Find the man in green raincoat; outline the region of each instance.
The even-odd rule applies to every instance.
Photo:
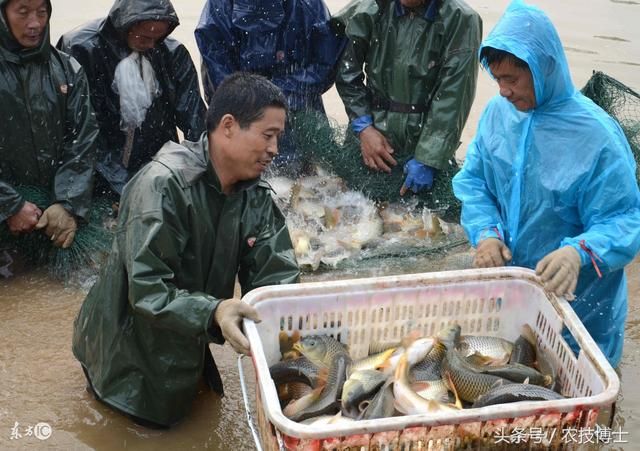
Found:
[[[431,188],[436,172],[450,167],[475,95],[478,66],[477,53],[482,35],[482,23],[479,15],[462,0],[355,0],[337,14],[338,21],[346,26],[348,43],[340,61],[336,82],[338,92],[345,106],[353,130],[359,137],[363,163],[372,170],[390,173],[404,169],[405,177],[400,193],[404,194],[408,190],[415,192]]]
[[[4,222],[12,234],[26,234],[42,228],[55,246],[66,248],[72,244],[77,227],[77,220],[86,216],[90,206],[95,160],[95,142],[98,132],[96,121],[89,98],[89,87],[83,70],[75,60],[51,46],[49,38],[49,22],[52,4],[47,0],[0,0],[0,113],[2,117],[0,124],[0,223]],[[50,192],[51,204],[38,206],[24,198],[19,187],[27,185],[41,187]]]
[[[270,187],[259,179],[277,153],[277,141],[284,128],[287,102],[281,91],[262,76],[237,73],[228,77],[214,93],[207,115],[207,132],[196,142],[168,143],[126,185],[121,201],[118,229],[108,261],[100,277],[87,296],[75,322],[72,351],[81,363],[97,398],[141,424],[151,427],[168,427],[178,422],[187,414],[204,372],[209,385],[221,392],[220,378],[208,348],[208,343],[222,343],[226,338],[237,352],[248,353],[249,344],[239,328],[242,317],[258,320],[256,311],[243,301],[233,298],[236,275],[244,294],[259,286],[298,282],[299,273],[285,219],[272,200]]]

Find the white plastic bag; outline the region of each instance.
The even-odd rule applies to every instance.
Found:
[[[138,52],[132,52],[129,56],[124,59],[117,65],[114,77],[113,88],[115,92],[119,94],[120,99],[121,119],[121,129],[126,131],[140,127],[144,121],[148,109],[151,105],[154,99],[159,93],[159,86],[152,66],[149,60]]]

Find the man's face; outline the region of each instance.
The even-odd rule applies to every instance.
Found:
[[[142,21],[131,26],[127,35],[127,43],[130,49],[139,52],[144,52],[153,48],[154,48],[157,43],[166,37],[169,29],[169,23],[165,21]]]
[[[505,97],[511,103],[520,111],[528,111],[536,107],[535,91],[532,76],[529,69],[516,66],[513,61],[506,59],[502,61],[490,65],[491,72],[498,84],[501,96]]]
[[[225,148],[224,156],[228,161],[231,172],[230,177],[236,181],[255,179],[261,175],[268,167],[278,152],[278,139],[284,129],[286,116],[284,108],[267,107],[262,118],[254,122],[246,129],[241,128],[236,120],[228,129],[229,137],[228,144]]]
[[[8,25],[13,36],[20,45],[26,48],[34,48],[39,46],[43,38],[45,29],[49,19],[49,15],[46,0],[10,0],[5,9],[5,15]]]
[[[409,8],[415,8],[424,4],[426,0],[400,0],[400,2],[404,7]]]

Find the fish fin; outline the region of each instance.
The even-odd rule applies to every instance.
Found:
[[[505,380],[501,378],[497,380],[490,386],[490,389],[493,389],[501,386],[504,385]]]
[[[496,361],[497,360],[491,357],[485,356],[477,352],[473,353],[465,358],[468,362],[474,365],[481,366],[490,366],[495,364]]]
[[[279,346],[280,351],[283,356],[287,352],[291,349],[291,347],[288,334],[284,331],[280,331],[278,336]]]
[[[290,360],[294,360],[298,358],[300,358],[301,354],[296,350],[290,350],[282,354],[282,359],[283,361]]]
[[[530,378],[528,377],[521,383],[525,384],[529,384],[530,382]]]
[[[327,367],[323,367],[319,369],[317,377],[317,382],[314,388],[314,389],[319,387],[323,389],[327,384],[328,379],[329,375],[329,370]]]
[[[535,333],[530,325],[525,323],[522,327],[521,331],[521,335],[533,346],[535,351],[535,349],[537,344],[537,339]]]
[[[450,373],[447,371],[445,375],[447,383],[449,387],[454,394],[455,398],[455,406],[460,409],[464,408],[463,407],[456,388],[451,377]]]
[[[554,380],[552,376],[550,375],[544,375],[543,383],[544,387],[549,388],[553,386],[554,382]]]
[[[385,373],[389,370],[391,369],[391,360],[396,354],[397,353],[401,355],[404,354],[404,348],[402,347],[397,347],[399,348],[395,348],[383,362],[382,364],[378,365],[377,369]]]
[[[401,355],[397,366],[395,370],[394,379],[395,380],[400,380],[404,377],[406,377],[406,373],[408,365],[408,361],[407,357],[406,352]]]
[[[292,333],[291,338],[291,342],[292,344],[300,341],[301,337],[301,334],[299,330],[294,330]]]
[[[430,387],[431,383],[430,385],[427,381],[419,381],[412,383],[410,386],[411,390],[412,390],[417,393],[421,391],[426,390]]]
[[[384,358],[381,364],[375,366],[375,369],[384,369],[388,368],[390,364],[390,360],[389,360],[391,357],[395,352],[397,348],[391,348],[381,353]]]

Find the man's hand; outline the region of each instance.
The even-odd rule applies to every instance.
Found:
[[[508,247],[500,240],[496,238],[486,238],[477,244],[476,254],[474,259],[473,266],[477,268],[482,268],[499,267],[503,266],[512,259],[512,254]]]
[[[429,189],[432,187],[435,169],[418,161],[414,157],[405,163],[404,168],[404,172],[406,178],[400,190],[400,195],[403,196],[409,189],[415,193],[417,193],[424,189]]]
[[[43,212],[34,204],[26,201],[20,211],[7,219],[7,223],[9,230],[12,234],[29,233],[35,228]]]
[[[77,224],[75,219],[61,204],[57,203],[48,207],[41,216],[35,228],[38,229],[45,229],[45,233],[51,240],[56,247],[68,248],[73,242],[77,228]]]
[[[577,250],[573,247],[567,245],[548,254],[536,265],[536,272],[541,278],[546,290],[554,293],[559,296],[564,296],[567,300],[571,300],[575,299],[574,293],[577,283],[581,265],[581,257]]]
[[[250,347],[247,339],[242,332],[241,327],[241,319],[247,318],[257,322],[261,321],[255,308],[240,299],[232,298],[220,302],[215,310],[214,319],[215,322],[221,330],[223,336],[230,344],[236,352],[247,355],[250,355]]]
[[[369,126],[360,132],[359,136],[361,143],[361,151],[364,164],[371,169],[379,171],[391,172],[391,166],[396,166],[397,162],[392,155],[394,151],[385,137],[373,126]]]

